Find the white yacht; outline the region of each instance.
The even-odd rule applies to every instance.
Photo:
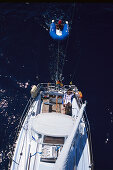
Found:
[[[18,137],[16,141],[14,150],[10,169],[13,170],[92,170],[93,168],[92,149],[91,145],[90,132],[89,125],[85,109],[86,105],[86,101],[83,103],[81,99],[78,97],[76,92],[79,91],[75,85],[64,85],[63,87],[59,87],[52,83],[41,83],[31,89],[31,97],[28,103],[28,107],[24,112],[21,122],[21,127],[18,132]],[[73,94],[71,104],[71,109],[67,110],[67,113],[63,103],[63,98],[68,89],[71,89],[71,93]]]

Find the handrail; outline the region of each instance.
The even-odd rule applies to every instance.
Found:
[[[91,134],[90,126],[86,112],[85,110],[84,115],[84,119],[86,119],[85,122],[86,126],[87,130],[86,128],[87,131],[89,143],[90,154],[91,158],[90,160],[91,162],[91,166],[90,164],[91,170],[95,169],[94,168],[93,152],[92,147]]]
[[[86,101],[83,105],[82,103],[82,106],[79,112],[79,116],[76,121],[76,123],[73,130],[72,131],[72,132],[68,138],[67,139],[59,156],[57,160],[53,169],[54,170],[61,170],[65,169],[66,159],[67,161],[69,150],[70,152],[71,144],[73,143],[73,139],[75,138],[79,125],[81,119],[83,115],[83,112],[85,108],[86,104]]]
[[[17,127],[16,133],[14,139],[14,143],[16,143],[17,138],[21,128],[25,119],[27,114],[28,114],[30,107],[32,104],[34,100],[32,98],[31,100],[31,96],[27,103],[23,112],[19,121],[19,123]],[[11,157],[9,163],[9,165],[10,167],[13,159],[13,155],[15,146],[13,145],[12,149],[11,150]]]
[[[48,88],[55,87],[53,88],[57,90],[64,89],[62,90],[67,89],[73,86],[75,88],[76,88],[77,91],[77,87],[74,85],[64,85],[63,87],[59,87],[59,89],[55,83],[39,83],[37,86],[37,87],[40,91],[41,88],[45,90],[46,89],[50,89]]]

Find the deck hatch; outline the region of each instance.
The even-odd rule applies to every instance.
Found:
[[[46,143],[57,144],[64,144],[64,137],[54,137],[48,136],[44,136],[44,141],[42,142]]]

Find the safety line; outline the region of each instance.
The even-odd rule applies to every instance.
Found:
[[[42,152],[37,152],[34,154],[29,156],[31,157],[36,155],[37,153],[42,154]]]
[[[15,163],[19,165],[19,163],[18,163],[14,160],[13,160]]]

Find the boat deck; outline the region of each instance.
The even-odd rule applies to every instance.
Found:
[[[65,114],[65,107],[64,109],[63,104],[55,103],[57,104],[53,103],[55,104],[51,104],[49,101],[49,99],[45,99],[43,100],[42,109],[42,113],[46,113],[55,112]]]
[[[66,137],[70,134],[73,127],[75,123],[75,121],[71,116],[60,113],[52,112],[50,113],[43,113],[39,114],[35,117],[32,117],[29,121],[30,126],[31,124],[31,129],[39,134],[43,134],[47,136],[59,137],[63,137],[67,136]]]
[[[76,98],[73,99],[72,104],[72,115],[66,114],[62,102],[63,97],[63,93],[51,91],[51,93],[44,93],[40,93],[33,103],[30,108],[27,116],[25,119],[18,138],[12,163],[11,170],[21,170],[26,169],[33,170],[31,169],[37,170],[35,169],[44,170],[52,170],[56,164],[56,160],[60,163],[60,162],[57,158],[62,161],[59,156],[62,152],[64,157],[66,151],[70,156],[71,154],[69,168],[71,169],[75,168],[78,170],[90,170],[90,155],[88,138],[87,133],[85,129],[85,124],[86,123],[82,122],[84,126],[82,126],[81,122],[82,118],[79,122],[80,112],[80,107]],[[75,132],[76,127],[76,137],[71,138]],[[68,153],[67,150],[71,145],[71,148]],[[80,124],[77,126],[77,122]],[[73,155],[76,153],[76,156]],[[54,169],[57,170],[58,168]],[[78,131],[77,129],[78,126]]]

